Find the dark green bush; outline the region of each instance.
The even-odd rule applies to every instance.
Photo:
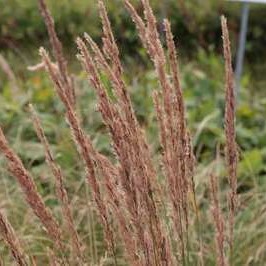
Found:
[[[210,44],[218,50],[221,35],[219,21],[219,16],[223,13],[227,14],[233,35],[232,38],[234,45],[236,42],[239,25],[240,6],[238,4],[225,2],[220,0],[216,1],[209,0],[201,1],[194,0],[188,1],[181,1],[171,0],[165,1],[153,0],[152,5],[158,17],[161,21],[166,16],[170,18],[173,26],[174,35],[177,36],[183,51],[192,52],[199,46],[209,50]],[[37,4],[35,0],[1,0],[0,2],[6,2],[1,6],[0,15],[0,47],[4,48],[28,46],[34,45],[35,47],[44,42],[47,38],[46,30],[38,10]],[[62,38],[65,44],[72,44],[75,37],[86,31],[92,36],[97,39],[100,35],[99,28],[99,22],[94,1],[90,0],[78,0],[80,1],[68,0],[57,1],[47,0],[48,4],[54,17],[59,36]],[[122,0],[115,0],[111,1],[106,1],[111,19],[118,42],[121,44],[123,50],[132,54],[140,47],[137,36],[128,15],[123,7]],[[266,21],[262,22],[261,20],[265,11],[265,7],[255,5],[251,12],[249,39],[247,48],[249,53],[249,58],[254,58],[255,50],[264,53],[265,36],[264,32]],[[139,1],[134,1],[137,6],[139,2],[139,10],[141,7]]]

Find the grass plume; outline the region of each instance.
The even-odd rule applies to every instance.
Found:
[[[36,133],[44,148],[47,163],[55,179],[56,187],[56,193],[58,198],[61,203],[63,216],[66,223],[69,234],[71,237],[71,241],[74,254],[82,260],[83,258],[82,250],[82,246],[77,232],[75,228],[71,209],[70,208],[70,204],[67,192],[64,185],[64,179],[61,167],[57,164],[51,151],[50,146],[46,137],[39,118],[37,114],[32,105],[29,106],[32,117],[32,119],[35,129]]]
[[[36,185],[33,180],[33,179],[29,173],[25,168],[21,160],[10,147],[7,141],[1,128],[0,129],[0,150],[5,157],[8,163],[8,168],[10,172],[17,180],[20,185],[23,192],[24,192],[25,198],[27,202],[46,229],[48,234],[57,246],[62,250],[63,248],[62,241],[61,230],[59,225],[53,216],[50,210],[46,207],[44,202],[40,194],[38,193]]]
[[[230,245],[231,253],[233,253],[234,229],[234,223],[237,206],[237,171],[238,155],[236,139],[235,122],[235,111],[236,105],[234,83],[234,77],[232,67],[232,63],[230,45],[229,35],[227,25],[227,21],[225,17],[222,17],[221,19],[223,38],[224,53],[225,63],[225,77],[226,95],[225,118],[225,124],[226,146],[226,160],[228,172],[228,179],[231,190],[229,194],[229,207],[230,211],[229,224],[229,231]]]
[[[99,0],[98,5],[103,30],[102,45],[98,45],[87,33],[77,38],[78,58],[89,81],[89,85],[97,96],[98,110],[111,139],[114,156],[112,160],[100,153],[95,147],[92,136],[86,132],[76,103],[75,90],[63,51],[62,45],[56,33],[53,19],[44,0],[39,0],[39,6],[47,28],[53,52],[53,60],[42,46],[39,51],[41,63],[29,69],[33,71],[45,69],[53,84],[55,92],[64,107],[64,114],[74,143],[86,174],[86,179],[92,202],[102,226],[106,243],[107,257],[112,256],[114,265],[120,265],[117,256],[121,246],[124,257],[131,266],[159,266],[190,265],[195,255],[200,253],[200,261],[203,266],[204,246],[200,228],[200,210],[197,203],[194,176],[197,170],[195,157],[193,152],[192,139],[187,121],[186,108],[180,77],[178,54],[169,20],[164,19],[165,44],[161,39],[157,20],[148,0],[141,0],[142,14],[138,12],[129,0],[123,1],[137,29],[141,41],[154,67],[159,88],[153,92],[154,109],[158,124],[161,150],[161,167],[156,167],[146,133],[141,126],[136,115],[125,78],[121,57],[104,2]],[[51,249],[47,250],[51,265],[71,264],[84,265],[91,263],[85,256],[86,246],[76,228],[69,197],[65,185],[68,181],[64,176],[63,171],[56,161],[44,132],[40,120],[32,106],[30,106],[34,127],[38,137],[43,146],[48,167],[54,176],[57,198],[61,205],[61,211],[71,242],[71,254],[66,254],[67,250],[61,227],[45,204],[30,173],[25,168],[21,160],[10,147],[4,134],[0,128],[0,150],[8,162],[10,172],[15,176],[23,191],[27,202],[44,226],[48,234],[60,249],[61,253]],[[237,205],[237,150],[235,126],[235,100],[229,36],[225,18],[222,16],[222,26],[226,77],[225,82],[226,90],[225,123],[226,147],[226,158],[230,188],[229,201],[229,221],[231,254],[233,249],[233,231]],[[225,221],[219,200],[218,179],[212,172],[210,179],[211,203],[217,248],[216,260],[218,265],[223,266],[227,261],[225,249]],[[23,252],[10,225],[0,212],[0,228],[5,240],[15,255],[15,259],[23,264]],[[193,229],[198,236],[198,245],[191,242],[190,235]],[[73,256],[80,258],[72,261]],[[109,87],[103,77],[108,80]],[[113,97],[110,97],[109,89]]]
[[[17,265],[22,266],[26,266],[27,264],[25,253],[22,248],[21,244],[12,226],[5,215],[0,210],[0,235],[1,235],[8,246]]]

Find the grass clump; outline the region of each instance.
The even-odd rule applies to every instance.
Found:
[[[194,179],[197,172],[196,161],[193,153],[192,138],[187,124],[185,103],[181,86],[177,54],[169,20],[164,21],[166,49],[160,39],[156,20],[148,0],[141,0],[145,18],[139,15],[130,1],[125,0],[124,4],[136,26],[141,40],[154,66],[159,87],[153,94],[154,106],[159,130],[161,151],[161,167],[156,167],[147,136],[137,119],[124,77],[124,72],[119,52],[104,3],[98,0],[103,31],[102,48],[98,46],[88,34],[84,34],[84,38],[77,38],[78,58],[97,97],[99,111],[110,137],[114,156],[109,157],[99,152],[95,147],[92,137],[84,129],[77,105],[76,87],[64,56],[61,43],[57,36],[52,18],[44,0],[39,0],[40,8],[47,27],[53,52],[54,63],[45,48],[40,48],[41,63],[31,68],[32,72],[46,70],[53,84],[57,95],[64,107],[64,114],[77,150],[77,156],[82,161],[93,209],[96,213],[102,227],[105,243],[106,256],[99,259],[93,240],[88,244],[80,227],[90,227],[90,223],[82,226],[82,221],[75,218],[75,204],[71,204],[71,198],[82,198],[79,189],[71,195],[66,188],[68,182],[53,153],[37,114],[31,105],[32,120],[38,137],[44,148],[47,165],[55,179],[56,196],[60,211],[46,204],[31,174],[26,169],[22,161],[8,143],[1,129],[0,132],[0,149],[8,163],[8,170],[17,180],[25,196],[27,203],[39,220],[50,241],[42,255],[42,263],[37,256],[31,256],[31,250],[23,251],[20,245],[20,241],[5,216],[0,214],[0,232],[18,265],[47,263],[49,257],[51,265],[89,265],[93,264],[116,265],[207,265],[216,261],[218,265],[234,265],[235,255],[234,235],[235,219],[238,210],[237,187],[237,169],[238,157],[235,127],[235,101],[229,37],[225,18],[222,16],[222,28],[224,44],[225,70],[225,132],[226,146],[225,153],[229,188],[228,194],[228,212],[223,208],[226,204],[221,204],[218,177],[212,172],[207,174],[210,178],[211,202],[207,202],[212,208],[214,232],[205,229]],[[216,250],[206,251],[206,244],[214,235],[216,239]],[[94,230],[88,230],[92,238],[96,236]],[[213,253],[213,261],[209,257],[209,252]],[[229,220],[224,216],[228,214]]]

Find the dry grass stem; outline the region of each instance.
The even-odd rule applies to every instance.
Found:
[[[17,80],[15,76],[14,72],[13,72],[11,67],[7,61],[4,57],[4,56],[0,54],[0,67],[2,70],[7,76],[11,84],[12,92],[13,96],[16,97],[19,91],[19,86],[18,88]]]
[[[38,118],[37,114],[32,105],[30,105],[30,110],[32,115],[32,119],[37,135],[43,146],[45,150],[46,161],[50,168],[54,176],[56,185],[56,193],[59,200],[61,202],[63,215],[65,222],[66,222],[68,231],[71,238],[72,247],[75,254],[81,259],[83,259],[82,248],[81,242],[80,242],[77,231],[76,231],[71,210],[68,195],[66,190],[64,186],[64,179],[61,167],[57,164],[55,160],[46,137],[39,118]]]
[[[174,213],[173,217],[180,240],[182,253],[181,257],[185,258],[185,232],[188,226],[188,196],[189,188],[194,195],[193,169],[194,167],[194,158],[190,141],[190,137],[186,127],[185,110],[182,90],[181,90],[176,50],[169,22],[166,20],[164,21],[169,59],[170,67],[170,75],[166,70],[166,58],[163,47],[159,38],[159,34],[157,28],[157,22],[148,0],[142,0],[146,24],[139,16],[136,11],[129,1],[125,1],[126,6],[139,31],[139,34],[144,46],[147,47],[148,53],[154,63],[159,82],[161,86],[162,90],[160,97],[162,101],[159,100],[159,94],[154,95],[158,121],[160,126],[161,142],[164,151],[163,154],[164,158],[163,161],[165,173],[167,178],[170,195]],[[167,78],[171,75],[171,79]]]
[[[220,207],[219,198],[219,194],[218,179],[216,175],[211,173],[210,176],[210,186],[211,190],[212,206],[211,212],[212,212],[214,222],[216,231],[216,239],[217,261],[217,265],[222,266],[228,265],[226,263],[224,250],[225,246],[225,231],[224,218],[221,211]]]
[[[234,77],[232,68],[232,64],[230,44],[229,35],[227,25],[227,20],[222,16],[221,21],[223,38],[223,42],[225,63],[225,76],[226,95],[225,118],[225,124],[226,146],[226,158],[228,173],[228,179],[231,190],[229,196],[229,207],[230,211],[229,224],[230,236],[229,234],[230,241],[231,253],[233,249],[234,229],[234,218],[236,213],[237,203],[237,171],[238,155],[236,139],[235,122],[235,111],[236,105],[234,85]]]
[[[86,171],[88,183],[90,184],[93,197],[100,215],[101,220],[104,227],[105,233],[106,238],[110,248],[114,251],[114,241],[113,234],[108,218],[108,212],[106,207],[105,202],[102,196],[99,183],[97,179],[95,166],[97,165],[97,153],[94,149],[91,142],[90,137],[86,135],[81,126],[81,124],[73,107],[70,101],[70,95],[68,95],[66,90],[64,90],[64,84],[62,84],[60,76],[60,72],[55,69],[46,51],[41,47],[40,53],[47,70],[51,78],[54,83],[56,91],[61,100],[64,104],[66,109],[66,118],[70,127],[75,144],[80,155],[83,160]]]
[[[53,50],[53,54],[57,62],[60,74],[61,80],[61,81],[64,85],[64,88],[67,92],[70,98],[70,104],[75,105],[76,98],[74,85],[68,72],[67,66],[67,62],[64,56],[63,52],[63,48],[61,43],[57,35],[54,24],[54,21],[47,7],[46,2],[45,0],[38,0],[39,2],[39,7],[42,15],[44,19],[49,36],[51,45]]]
[[[165,245],[168,242],[164,240],[161,223],[157,215],[158,211],[152,194],[154,186],[155,174],[151,161],[148,146],[137,122],[127,90],[121,75],[121,64],[118,70],[110,66],[104,57],[114,58],[113,65],[117,66],[116,61],[119,55],[111,30],[109,21],[103,3],[100,1],[99,5],[104,29],[104,36],[103,40],[104,46],[104,54],[96,45],[88,35],[85,36],[95,55],[95,61],[92,57],[82,41],[78,38],[78,45],[81,52],[81,60],[99,97],[100,107],[103,117],[110,130],[113,139],[116,152],[124,172],[121,182],[122,186],[130,197],[126,199],[127,205],[131,210],[131,214],[135,221],[139,220],[138,223],[141,221],[137,210],[139,205],[138,200],[138,194],[144,200],[145,206],[143,206],[148,214],[145,218],[148,222],[150,234],[146,237],[151,237],[153,245],[153,259],[156,266],[159,261],[159,256],[163,253],[159,252],[161,244]],[[101,83],[95,62],[100,65],[110,78],[112,82],[114,91],[117,96],[119,104],[117,105],[110,103],[106,94],[106,90]],[[143,238],[143,233],[140,225],[135,222],[136,230],[139,237],[139,241],[142,247],[147,252],[144,252],[146,257],[150,257],[150,252],[148,251]],[[106,108],[108,106],[109,114],[113,113],[112,118],[107,121]],[[123,176],[128,176],[127,171],[131,176],[128,183]],[[132,183],[132,188],[127,185]],[[111,121],[113,125],[109,126]],[[133,205],[135,209],[132,209]]]
[[[7,218],[0,210],[0,235],[1,235],[8,246],[17,265],[21,266],[25,266],[27,265],[25,253],[22,248],[19,240],[13,228],[7,219]]]
[[[61,233],[61,229],[57,222],[54,218],[50,210],[46,207],[42,198],[40,194],[38,193],[36,185],[33,180],[31,176],[25,168],[21,160],[20,159],[9,146],[9,145],[5,137],[1,128],[0,129],[0,150],[6,158],[8,162],[9,171],[15,176],[23,191],[27,202],[46,229],[48,234],[51,238],[57,245],[60,249],[63,249]]]

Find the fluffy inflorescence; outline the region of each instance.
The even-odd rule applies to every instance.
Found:
[[[47,27],[53,52],[54,63],[45,48],[40,48],[41,63],[30,70],[45,69],[53,82],[56,93],[64,105],[66,119],[79,155],[82,160],[91,194],[103,228],[108,249],[115,258],[117,238],[122,240],[126,258],[131,265],[175,265],[187,263],[189,239],[190,213],[195,211],[198,220],[196,197],[193,178],[195,161],[191,139],[186,120],[185,105],[181,86],[177,53],[169,20],[164,21],[166,50],[163,45],[157,26],[157,22],[148,0],[141,0],[144,12],[144,19],[140,16],[129,0],[124,0],[124,4],[136,26],[142,43],[154,65],[160,89],[153,93],[155,111],[159,127],[162,161],[164,178],[168,193],[161,188],[158,178],[159,174],[153,164],[150,148],[145,135],[137,120],[123,76],[124,72],[119,52],[104,3],[98,0],[103,32],[103,48],[99,47],[87,33],[76,41],[79,50],[78,57],[98,98],[99,111],[112,139],[112,143],[117,160],[113,163],[94,148],[91,137],[85,132],[76,108],[75,89],[63,53],[62,45],[56,33],[53,20],[44,0],[39,0],[39,6]],[[62,255],[67,251],[60,227],[50,211],[45,205],[32,178],[19,158],[10,147],[1,129],[0,132],[0,149],[9,163],[9,170],[17,179],[24,192],[26,200],[44,226],[48,234],[57,245]],[[222,17],[222,24],[226,65],[226,111],[225,116],[226,154],[231,191],[229,197],[231,248],[232,246],[234,217],[236,210],[236,194],[237,184],[236,175],[237,155],[235,137],[235,103],[229,37],[225,19]],[[72,242],[72,248],[78,259],[74,261],[82,266],[84,262],[82,243],[75,227],[68,195],[64,186],[65,180],[62,170],[55,160],[37,115],[31,106],[33,121],[37,135],[44,147],[47,163],[55,179],[57,197],[61,203],[63,216]],[[224,248],[225,236],[224,221],[218,198],[218,183],[215,176],[211,175],[210,182],[214,223],[216,228],[217,258],[219,265],[225,265]],[[0,227],[5,240],[11,249],[17,262],[23,260],[23,255],[10,225],[5,219],[1,219]],[[115,100],[109,97],[105,83],[100,79],[103,72],[109,80]],[[170,207],[165,215],[165,202],[170,202]],[[193,198],[194,211],[190,206],[190,198]],[[113,223],[118,227],[118,233],[114,231]],[[168,217],[173,227],[169,229]],[[201,240],[198,249],[202,251]]]
[[[5,215],[0,211],[0,233],[6,243],[10,249],[13,257],[16,263],[21,266],[25,266],[27,265],[25,253],[21,246],[20,240],[18,238],[13,228]]]

